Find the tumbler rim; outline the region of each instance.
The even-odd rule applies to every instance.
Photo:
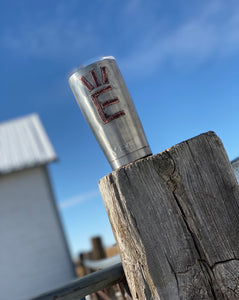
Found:
[[[68,76],[68,80],[69,80],[71,76],[77,72],[78,72],[83,69],[90,66],[91,65],[104,60],[116,60],[114,56],[102,56],[98,57],[92,58],[86,61],[86,62],[75,68],[70,72],[69,72]]]

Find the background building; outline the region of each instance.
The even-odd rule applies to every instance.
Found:
[[[0,299],[24,300],[67,283],[75,277],[75,273],[57,211],[53,192],[46,164],[56,160],[56,154],[37,115],[33,114],[26,117],[0,124],[0,242],[0,288],[1,294]]]
[[[236,176],[238,183],[239,181],[239,157],[235,158],[237,159],[232,160],[232,162],[231,162]]]

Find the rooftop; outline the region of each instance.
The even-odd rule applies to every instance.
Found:
[[[27,116],[0,123],[0,174],[5,174],[40,165],[46,164],[57,159],[57,157],[53,147],[39,118],[37,114],[32,114]]]

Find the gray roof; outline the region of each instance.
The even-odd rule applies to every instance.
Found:
[[[31,114],[31,115],[0,123],[0,174],[4,174],[48,163],[57,159],[56,154],[47,135],[37,114]]]
[[[239,157],[236,158],[231,161],[231,162],[233,166],[239,166]]]

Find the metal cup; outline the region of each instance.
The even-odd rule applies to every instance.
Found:
[[[114,170],[124,165],[141,158],[152,154],[151,150],[149,146],[142,126],[138,116],[131,97],[118,67],[114,57],[103,57],[102,59],[87,66],[83,66],[76,70],[69,78],[69,83],[77,101],[88,123],[112,168]]]

